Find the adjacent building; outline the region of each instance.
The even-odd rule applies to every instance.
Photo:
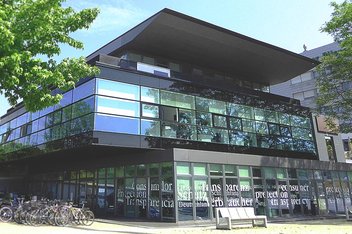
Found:
[[[95,77],[83,78],[74,89],[63,93],[63,98],[59,104],[34,113],[28,113],[21,104],[9,110],[0,120],[1,152],[0,191],[23,193],[51,198],[87,202],[97,215],[103,216],[178,222],[190,220],[209,220],[214,217],[213,207],[230,206],[253,206],[258,214],[265,214],[270,218],[321,215],[334,215],[345,212],[345,206],[351,204],[352,173],[350,164],[345,163],[340,135],[331,135],[329,145],[325,140],[326,133],[318,131],[316,119],[308,108],[300,105],[299,100],[269,93],[269,86],[289,80],[316,67],[317,61],[168,9],[164,9],[104,46],[87,57],[88,63],[98,66],[101,72]]]
[[[276,94],[300,100],[301,105],[308,107],[312,109],[316,109],[316,99],[319,94],[316,85],[316,79],[320,75],[314,68],[289,80],[272,86],[270,87],[270,91]],[[335,52],[340,50],[339,44],[336,42],[335,42],[316,48],[310,50],[306,50],[301,53],[301,55],[314,59],[319,61],[321,57],[326,54]],[[352,136],[352,134],[342,134],[341,136],[343,141],[345,156],[349,162],[351,158],[350,139]],[[348,84],[345,84],[345,88],[350,89],[352,85]]]

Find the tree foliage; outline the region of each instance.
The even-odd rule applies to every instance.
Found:
[[[64,91],[74,87],[75,83],[81,78],[93,75],[98,72],[97,68],[87,65],[84,57],[76,58],[68,58],[64,59],[60,62],[55,61],[54,56],[61,54],[60,45],[65,44],[77,49],[83,49],[83,43],[72,38],[70,34],[80,29],[87,29],[96,17],[98,13],[98,9],[87,9],[77,12],[71,7],[63,7],[62,4],[65,0],[0,0],[0,93],[5,95],[11,105],[15,105],[18,101],[22,100],[25,106],[28,111],[36,111],[41,109],[58,103],[62,97],[60,94],[52,95],[51,92],[54,87]]]
[[[317,81],[317,87],[319,91],[319,95],[317,99],[317,103],[318,111],[328,117],[327,120],[327,124],[332,128],[336,128],[333,119],[340,119],[340,132],[352,132],[352,3],[348,1],[344,1],[341,5],[334,2],[330,4],[334,9],[331,20],[325,23],[321,29],[322,32],[325,32],[333,36],[334,40],[339,43],[341,50],[324,55],[318,68],[320,75]]]

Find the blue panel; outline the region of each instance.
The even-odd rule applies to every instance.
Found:
[[[140,90],[139,86],[113,81],[105,80],[101,79],[97,79],[97,93],[103,95],[122,98],[134,100],[139,100],[140,98]]]
[[[100,114],[96,114],[95,119],[95,130],[100,131],[112,132],[121,133],[136,134],[136,135],[140,134],[139,119],[135,118],[131,118],[123,117],[108,115]]]
[[[112,114],[128,116],[135,117],[139,117],[140,115],[140,106],[139,102],[125,100],[113,98],[97,96],[97,112]]]
[[[79,86],[74,89],[73,90],[73,102],[75,102],[82,99],[95,93],[95,79],[93,79]]]

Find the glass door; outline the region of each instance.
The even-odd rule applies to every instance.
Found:
[[[88,207],[93,210],[95,209],[96,202],[95,200],[96,194],[95,190],[96,191],[95,187],[96,187],[94,180],[82,180],[80,181],[79,190],[79,199],[80,207],[83,202],[87,203],[84,205],[87,207]]]
[[[283,216],[289,216],[290,214],[290,208],[291,210],[289,199],[289,194],[293,189],[297,187],[297,193],[298,191],[298,186],[294,187],[295,186],[289,186],[286,180],[278,180],[278,185],[279,191],[278,195],[279,199],[279,203],[280,215]]]

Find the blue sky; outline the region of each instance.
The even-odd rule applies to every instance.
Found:
[[[328,35],[319,31],[321,26],[330,19],[332,9],[329,4],[331,0],[220,0],[216,1],[212,0],[79,0],[67,0],[64,6],[71,6],[77,10],[85,8],[98,7],[101,12],[89,30],[82,30],[73,34],[73,37],[85,43],[85,50],[74,50],[68,47],[62,47],[62,53],[58,58],[86,56],[157,12],[165,8],[171,9],[231,30],[297,53],[303,52],[303,43],[310,49],[318,47],[333,41],[333,39]],[[5,98],[0,96],[0,116],[4,114],[9,107]]]

